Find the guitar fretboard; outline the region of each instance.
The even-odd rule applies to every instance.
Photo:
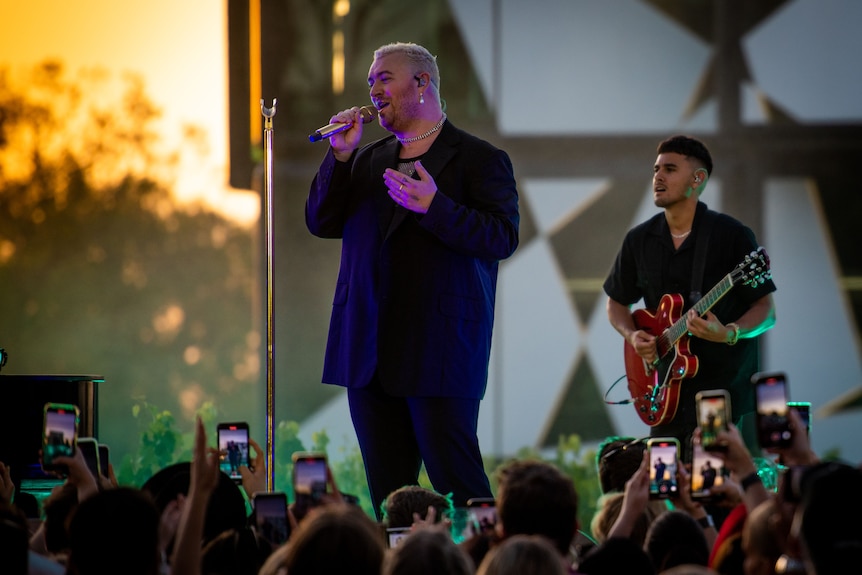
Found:
[[[693,308],[697,311],[698,315],[702,315],[710,309],[725,295],[730,291],[734,284],[732,274],[729,273],[704,296],[699,301],[694,304]],[[667,329],[659,338],[663,340],[659,349],[671,349],[676,343],[687,331],[687,327],[686,316],[684,315]]]

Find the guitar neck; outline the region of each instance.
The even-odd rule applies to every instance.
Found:
[[[703,315],[709,310],[725,295],[730,291],[734,284],[732,274],[729,273],[693,306],[698,315]],[[660,336],[667,339],[666,343],[668,347],[672,347],[687,331],[687,327],[686,316],[684,315],[672,325]]]

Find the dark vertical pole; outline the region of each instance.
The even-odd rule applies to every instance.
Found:
[[[251,127],[250,108],[251,99],[250,88],[250,33],[249,0],[227,0],[228,52],[228,94],[229,162],[229,186],[242,189],[252,189]]]

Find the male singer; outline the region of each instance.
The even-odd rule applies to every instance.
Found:
[[[377,49],[367,77],[371,100],[378,113],[378,121],[391,135],[359,148],[363,127],[359,107],[338,112],[330,121],[353,125],[329,138],[329,148],[310,189],[306,205],[306,224],[311,233],[322,238],[342,238],[341,266],[335,291],[323,372],[323,383],[346,386],[351,415],[363,457],[372,501],[379,520],[383,499],[397,488],[416,483],[423,461],[435,491],[452,495],[454,506],[464,506],[468,498],[492,496],[476,433],[479,408],[487,383],[499,259],[508,258],[518,246],[518,193],[508,154],[452,125],[441,107],[439,70],[435,58],[422,45],[395,42]]]

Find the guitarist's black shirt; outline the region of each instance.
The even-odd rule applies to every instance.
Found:
[[[737,220],[727,215],[714,212],[713,225],[708,238],[702,286],[691,286],[699,230],[703,223],[707,205],[699,201],[691,233],[676,250],[663,211],[628,232],[610,274],[604,283],[604,292],[615,301],[628,307],[643,301],[644,308],[654,312],[664,294],[679,294],[685,298],[685,311],[693,306],[690,295],[693,291],[706,294],[758,247],[753,231]],[[689,350],[700,360],[697,375],[681,381],[679,410],[670,424],[652,427],[651,435],[679,435],[680,425],[689,433],[696,426],[694,396],[697,391],[707,389],[728,389],[731,394],[731,408],[735,422],[741,416],[754,411],[754,396],[750,376],[759,370],[759,350],[757,338],[741,339],[733,346],[691,337]],[[777,289],[770,278],[755,286],[739,285],[727,292],[710,310],[725,324],[736,321],[753,303]]]

